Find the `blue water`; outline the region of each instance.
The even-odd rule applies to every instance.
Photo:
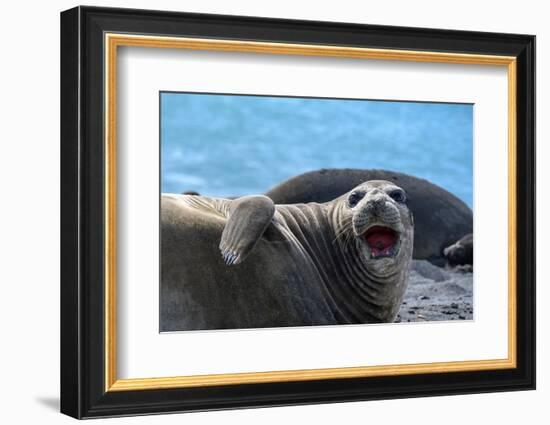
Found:
[[[161,93],[161,187],[163,192],[179,193],[190,190],[213,196],[233,196],[262,193],[285,179],[300,173],[321,168],[379,168],[402,172],[425,178],[447,189],[471,206],[473,186],[473,105],[355,100],[321,99],[175,93]]]

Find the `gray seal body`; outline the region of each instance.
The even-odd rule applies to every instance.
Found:
[[[178,331],[204,329],[248,328],[390,322],[394,320],[405,292],[413,245],[413,219],[407,204],[405,192],[398,186],[386,181],[368,181],[330,202],[289,205],[276,205],[266,196],[248,196],[234,200],[184,195],[163,195],[161,202],[161,286],[160,331]]]
[[[443,254],[445,257],[449,266],[453,267],[458,266],[467,266],[465,265],[473,266],[473,234],[468,234],[453,244],[447,247],[443,250]]]
[[[444,266],[446,262],[443,252],[444,248],[454,243],[464,236],[473,232],[473,212],[466,204],[446,190],[426,180],[402,173],[384,170],[368,169],[323,169],[305,173],[291,178],[275,186],[265,194],[277,204],[288,204],[314,202],[325,202],[335,198],[349,191],[362,182],[370,180],[384,180],[389,181],[402,188],[407,192],[409,199],[409,206],[415,218],[415,236],[413,258],[418,259],[425,259],[439,266]]]

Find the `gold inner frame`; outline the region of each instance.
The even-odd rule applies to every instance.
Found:
[[[517,239],[516,218],[516,58],[512,56],[501,56],[350,47],[191,38],[168,37],[106,33],[104,41],[105,51],[105,215],[105,374],[105,391],[121,391],[243,384],[382,376],[491,370],[515,368],[517,363],[516,352],[516,310],[517,306],[516,245]],[[116,151],[117,49],[120,46],[242,52],[272,54],[333,57],[400,61],[505,66],[508,73],[508,284],[508,357],[504,359],[352,367],[239,373],[129,379],[117,379],[116,364],[117,360],[116,289],[116,247],[116,214],[117,208]]]

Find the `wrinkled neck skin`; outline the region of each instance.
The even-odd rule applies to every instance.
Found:
[[[366,323],[393,322],[399,309],[407,285],[408,275],[412,254],[412,227],[404,228],[407,233],[402,236],[400,250],[395,259],[366,260],[359,241],[353,233],[349,225],[345,231],[345,222],[350,219],[349,212],[345,210],[345,203],[336,201],[324,204],[303,204],[287,205],[285,210],[280,211],[286,223],[304,250],[314,263],[319,275],[327,301],[339,323]],[[387,263],[382,267],[373,267],[373,261],[382,261]],[[311,231],[312,223],[319,223],[321,231]]]

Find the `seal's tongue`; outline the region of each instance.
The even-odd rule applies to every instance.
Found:
[[[391,255],[392,248],[395,246],[397,239],[397,235],[395,231],[389,228],[381,226],[373,226],[367,230],[364,235],[366,241],[371,251],[373,257]]]

